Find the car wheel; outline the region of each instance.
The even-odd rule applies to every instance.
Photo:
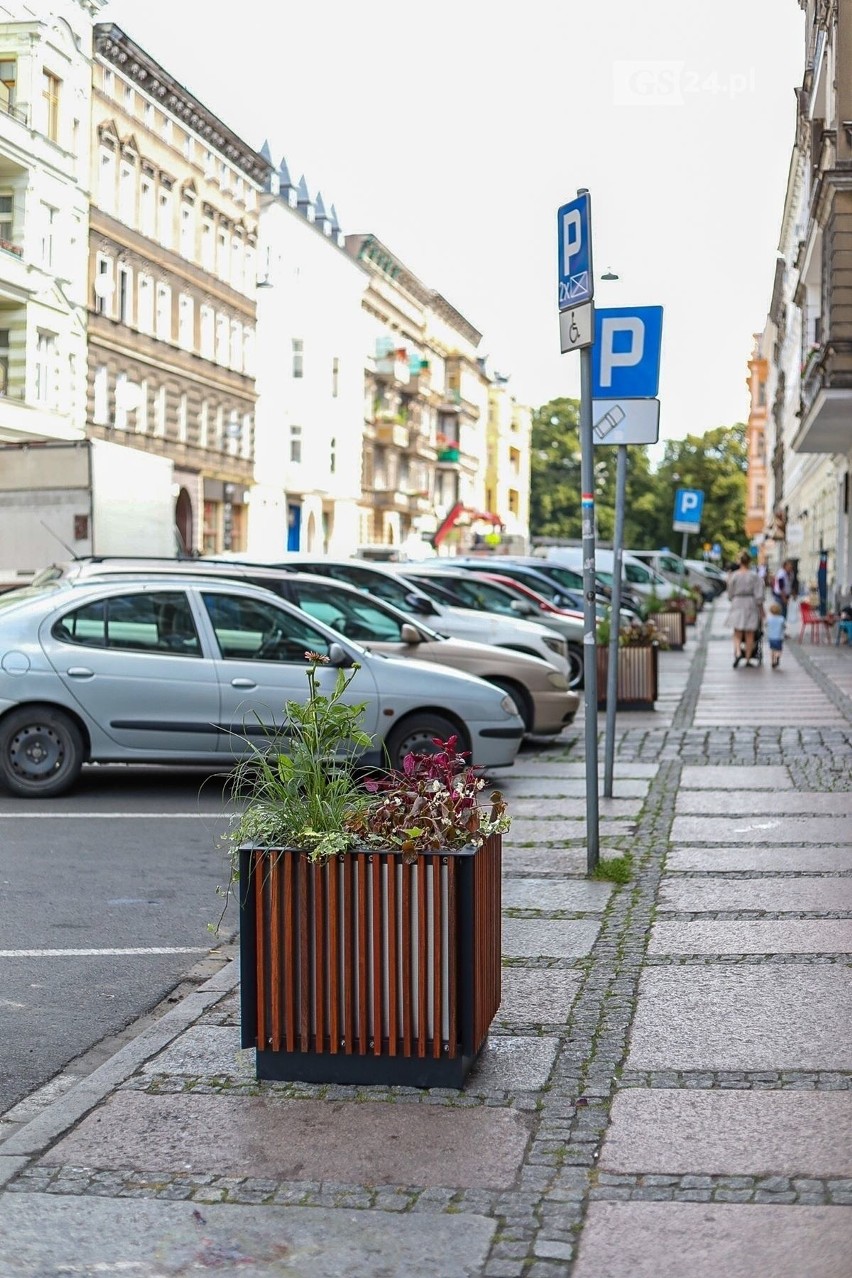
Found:
[[[568,676],[569,688],[578,690],[582,688],[584,679],[584,660],[582,648],[578,645],[568,644],[568,657],[569,669]]]
[[[500,688],[512,698],[523,721],[525,733],[529,734],[533,731],[534,721],[534,709],[529,692],[524,688],[508,680],[488,677],[487,681]]]
[[[73,785],[80,773],[84,756],[83,738],[76,724],[62,712],[46,706],[29,706],[9,713],[0,724],[0,782],[12,793],[26,797],[51,797],[64,793]]]
[[[389,766],[395,769],[402,769],[404,757],[410,753],[432,754],[438,752],[438,748],[434,743],[435,738],[445,741],[452,736],[459,736],[457,751],[467,751],[471,748],[466,736],[449,720],[436,714],[424,713],[412,715],[394,727],[387,736],[386,744]]]

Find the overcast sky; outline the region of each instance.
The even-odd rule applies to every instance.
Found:
[[[674,439],[746,418],[746,362],[768,306],[795,122],[794,87],[802,81],[804,16],[795,0],[514,0],[434,0],[421,6],[352,0],[245,0],[111,0],[100,19],[115,22],[255,148],[268,137],[276,164],[284,155],[295,180],[304,172],[311,192],[335,204],[344,232],[372,231],[426,284],[439,290],[484,334],[480,349],[510,380],[515,395],[534,406],[579,391],[579,355],[558,353],[556,210],[584,186],[592,192],[595,272],[616,271],[620,282],[597,285],[597,305],[664,305],[661,437]]]

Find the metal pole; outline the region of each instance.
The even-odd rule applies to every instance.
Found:
[[[618,656],[622,581],[623,541],[626,488],[627,458],[627,445],[619,445],[617,449],[617,459],[614,538],[613,545],[613,579],[611,601],[610,633],[607,674],[604,794],[608,798],[613,796],[613,782],[617,694]]]
[[[597,677],[595,540],[594,452],[592,422],[592,348],[586,347],[580,350],[581,393],[579,423],[581,454],[581,496],[584,614],[585,763],[587,823],[587,868],[589,873],[595,872],[599,859],[598,748],[597,737]]]
[[[689,533],[683,530],[682,537],[681,558],[683,562],[682,589],[686,590],[687,577],[686,566],[685,562],[687,553]]]

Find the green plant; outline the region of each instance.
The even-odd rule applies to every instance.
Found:
[[[308,696],[304,702],[293,700],[286,702],[284,727],[237,766],[233,788],[234,798],[247,804],[228,838],[234,852],[241,844],[254,843],[305,848],[313,859],[322,859],[349,848],[356,840],[347,829],[347,820],[369,801],[354,772],[359,752],[371,745],[373,739],[359,727],[365,704],[348,704],[343,697],[360,667],[355,663],[349,673],[338,669],[335,685],[328,696],[320,691],[317,668],[328,663],[328,657],[306,652]],[[277,748],[282,736],[287,739],[287,750]]]
[[[620,884],[629,883],[633,862],[632,856],[629,852],[619,857],[603,859],[599,861],[592,875],[593,879],[614,882]]]
[[[653,590],[644,602],[644,612],[646,617],[654,615],[666,610],[669,606],[668,600],[664,600],[658,596]]]

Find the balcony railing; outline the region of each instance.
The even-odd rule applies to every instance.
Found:
[[[4,100],[0,96],[0,111],[27,126],[28,121],[28,110],[26,106],[20,106]]]
[[[6,252],[13,254],[19,258],[23,258],[23,247],[13,243],[4,239],[0,239],[0,249]]]

